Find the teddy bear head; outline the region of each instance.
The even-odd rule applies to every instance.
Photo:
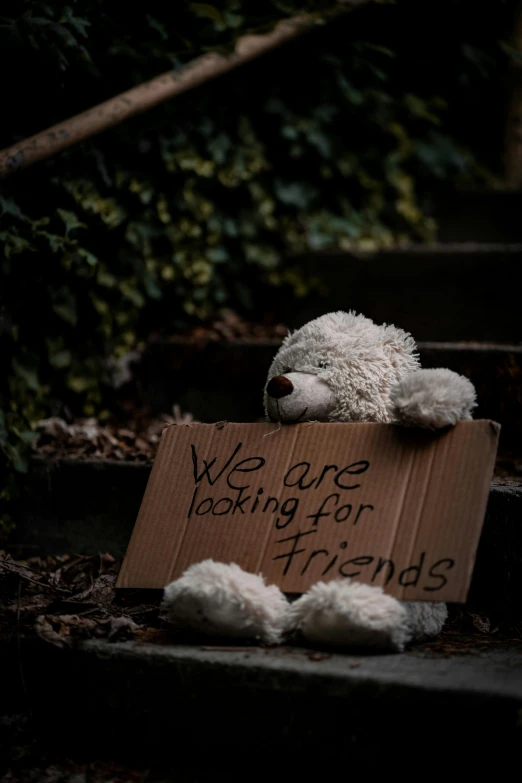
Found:
[[[265,413],[269,420],[287,423],[311,420],[322,421],[351,421],[388,422],[392,420],[390,409],[390,390],[408,374],[420,368],[414,340],[408,333],[392,325],[377,325],[371,320],[354,312],[334,312],[322,316],[308,323],[285,338],[270,367],[264,394]]]

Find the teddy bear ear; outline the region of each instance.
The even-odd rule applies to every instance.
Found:
[[[286,335],[283,339],[281,347],[286,347],[292,339],[295,333],[295,330],[293,333],[291,329],[288,329]]]
[[[400,328],[390,325],[384,325],[384,348],[387,353],[394,362],[400,364],[405,371],[411,371],[420,368],[419,356],[415,341],[411,334]]]
[[[400,328],[393,325],[389,325],[383,324],[384,334],[384,344],[394,350],[409,353],[417,353],[417,347],[414,339],[411,334]]]

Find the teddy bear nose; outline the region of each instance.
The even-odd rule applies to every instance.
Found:
[[[278,399],[288,395],[292,393],[294,387],[291,381],[283,375],[272,377],[267,386],[267,394],[273,398]]]

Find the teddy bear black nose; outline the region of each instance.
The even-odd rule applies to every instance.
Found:
[[[283,375],[272,377],[267,386],[267,394],[273,398],[278,399],[288,395],[292,393],[294,387],[291,381]]]

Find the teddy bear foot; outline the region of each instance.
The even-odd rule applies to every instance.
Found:
[[[409,613],[404,604],[383,592],[381,588],[350,581],[345,579],[316,584],[289,608],[289,628],[299,632],[308,642],[344,647],[355,647],[376,648],[384,650],[402,651],[415,634]]]
[[[238,565],[220,563],[209,559],[189,567],[180,578],[165,587],[162,607],[168,619],[177,626],[195,631],[204,635],[256,640],[266,644],[280,644],[287,623],[288,601],[276,585],[266,585],[262,576],[245,572]]]
[[[446,604],[441,602],[434,603],[428,602],[408,602],[403,604],[408,614],[408,620],[410,627],[413,641],[419,641],[436,636],[440,633],[448,617],[448,612]]]

